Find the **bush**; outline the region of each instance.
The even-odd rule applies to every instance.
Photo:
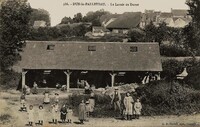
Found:
[[[21,77],[20,73],[15,72],[12,70],[7,70],[3,72],[1,72],[0,79],[1,77],[0,84],[1,88],[6,89],[16,89],[19,83]]]
[[[174,80],[175,79],[177,74],[180,74],[183,70],[185,66],[187,68],[188,76],[184,79],[185,83],[194,88],[198,90],[200,90],[200,74],[199,76],[200,72],[200,66],[199,61],[198,61],[195,59],[186,59],[182,61],[180,61],[173,59],[168,59],[170,60],[166,60],[162,62],[162,64],[163,70],[161,74],[162,78],[164,78],[168,81]]]
[[[200,90],[200,63],[198,62],[194,64],[192,65],[194,66],[189,67],[188,70],[188,75],[185,79],[185,82],[190,85],[194,88]]]
[[[163,56],[174,57],[178,57],[189,56],[190,55],[188,51],[183,48],[179,46],[173,45],[166,45],[162,44],[164,45],[160,45],[160,54]]]
[[[154,82],[145,86],[137,88],[136,90],[141,99],[141,101],[143,105],[143,109],[142,111],[143,115],[172,115],[189,114],[200,110],[200,94],[199,92],[192,89],[179,84],[178,82],[173,82],[171,83],[163,81],[159,81],[161,82]]]
[[[167,81],[174,79],[177,74],[178,74],[179,72],[180,74],[183,69],[183,62],[178,61],[174,59],[168,59],[170,60],[163,61],[162,64],[163,70],[161,74],[162,78],[166,78],[166,80],[169,80]]]
[[[113,117],[117,115],[118,115],[120,114],[115,114],[117,113],[113,111],[110,104],[111,100],[111,99],[108,95],[96,94],[95,95],[95,107],[93,117],[99,118],[106,117]],[[82,100],[84,99],[85,100],[89,99],[89,95],[79,94],[74,94],[71,96],[69,96],[68,103],[67,101],[68,105],[72,106],[74,110],[74,113],[77,117],[78,113],[78,107],[81,101]]]
[[[143,107],[142,111],[142,115],[148,116],[163,115],[173,115],[190,114],[195,112],[200,111],[200,92],[193,89],[189,87],[185,84],[180,84],[180,83],[176,81],[171,82],[161,81],[155,81],[145,85],[141,86],[136,89],[137,94],[134,93],[130,95],[134,98],[135,101],[136,97],[136,96],[140,98]],[[91,116],[97,118],[114,117],[118,115],[119,115],[119,113],[114,111],[111,106],[110,103],[111,99],[109,96],[101,94],[96,94],[95,97],[95,107],[94,114]],[[67,103],[72,106],[74,110],[74,113],[77,117],[78,113],[78,106],[80,103],[82,99],[87,100],[89,97],[89,95],[77,94],[73,94],[75,95],[70,96],[68,101]],[[123,93],[122,96],[122,101],[125,95]]]

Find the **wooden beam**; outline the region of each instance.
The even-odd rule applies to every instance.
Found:
[[[63,72],[66,74],[66,79],[67,79],[66,83],[67,87],[67,92],[69,92],[70,86],[70,76],[72,72],[71,72],[68,70]]]
[[[118,74],[114,73],[110,73],[111,79],[111,87],[114,87],[115,81],[115,76]]]
[[[25,84],[26,73],[29,71],[23,71],[22,69],[22,89],[25,87],[26,83]]]

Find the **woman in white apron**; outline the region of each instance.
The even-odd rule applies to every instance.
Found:
[[[131,116],[133,115],[133,109],[132,111],[133,107],[133,102],[134,102],[132,97],[131,97],[129,93],[127,93],[124,99],[125,113],[126,117],[127,115],[127,120],[131,120]]]

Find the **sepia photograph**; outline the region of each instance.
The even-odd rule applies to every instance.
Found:
[[[189,127],[200,126],[200,0],[194,0],[82,0],[0,0],[0,127],[116,127]]]

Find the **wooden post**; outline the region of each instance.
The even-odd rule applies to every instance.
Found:
[[[70,86],[70,76],[72,72],[71,72],[68,70],[63,72],[65,73],[67,77],[66,76],[67,79],[67,83],[66,81],[67,85],[67,92],[69,92]]]
[[[25,84],[25,79],[26,77],[25,76],[27,72],[28,71],[23,71],[22,69],[22,89],[25,87],[26,83]]]
[[[157,80],[161,80],[160,73],[159,71]]]
[[[111,79],[111,87],[114,87],[115,81],[115,76],[118,74],[114,73],[110,73]]]

